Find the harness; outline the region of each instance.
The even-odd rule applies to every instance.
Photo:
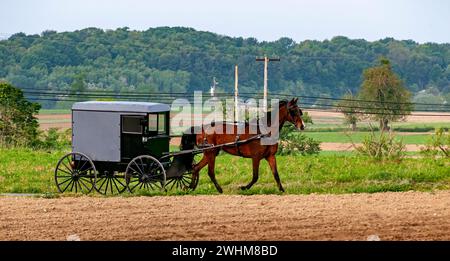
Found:
[[[239,143],[238,143],[240,139],[240,137],[238,134],[235,139],[235,145],[237,152],[240,157],[244,156],[243,155],[240,150],[239,147]]]

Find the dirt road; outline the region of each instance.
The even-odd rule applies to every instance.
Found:
[[[69,237],[84,240],[366,240],[370,236],[376,235],[382,240],[450,240],[450,190],[433,193],[416,192],[336,195],[310,195],[206,196],[127,197],[100,198],[90,197],[71,197],[55,199],[42,199],[18,197],[0,197],[0,240],[65,240]]]

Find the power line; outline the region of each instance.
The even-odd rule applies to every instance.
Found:
[[[98,95],[107,95],[108,93],[112,93],[116,96],[133,97],[147,95],[172,96],[181,96],[194,95],[184,92],[173,92],[169,93],[155,92],[126,92],[116,93],[110,90],[100,91],[88,91],[74,92],[70,91],[66,92],[60,91],[52,91],[47,89],[43,92],[35,91],[35,89],[29,88],[21,88],[26,91],[23,92],[26,93],[41,95],[43,94],[66,95],[83,95],[87,94]],[[293,95],[286,94],[282,93],[272,93],[272,96],[295,97],[303,98],[308,99],[325,100],[342,101],[361,102],[368,103],[380,103],[379,101],[371,100],[354,99],[338,98],[325,97],[315,96]],[[393,102],[382,102],[388,104],[399,104],[419,106],[429,106],[450,107],[449,104],[418,103]],[[252,95],[252,97],[261,97],[260,95],[253,93],[241,93],[241,96],[246,95]],[[228,96],[233,95],[230,93],[217,93],[218,96]],[[354,106],[351,107],[355,108]]]
[[[450,116],[447,114],[421,114],[413,113],[409,114],[395,113],[370,112],[360,112],[344,111],[340,111],[340,113],[356,113],[360,114],[377,115],[383,115],[404,116],[424,116],[441,117]],[[55,101],[78,102],[81,100],[77,99],[68,99],[48,98],[32,97],[29,99],[37,101]],[[301,109],[308,109],[320,111],[321,107],[317,106],[318,107],[304,107]],[[169,102],[174,100],[169,98],[168,98],[164,98],[159,100],[160,101]],[[330,110],[324,110],[322,111],[330,112]],[[143,99],[145,98],[140,98]]]
[[[38,92],[28,91],[24,94],[32,94],[30,95],[45,97],[59,95],[66,97],[94,98],[103,98],[126,99],[144,99],[149,98],[156,99],[165,98],[171,100],[175,98],[190,98],[195,97],[195,94],[177,93],[149,93],[141,95],[133,94],[116,94],[118,95],[99,93],[80,93],[54,92]],[[313,105],[319,107],[321,106],[335,108],[361,109],[367,109],[366,107],[358,106],[341,105],[317,103],[305,102],[301,102],[302,105]],[[439,112],[450,112],[450,111],[446,110],[441,110],[433,109],[431,110],[423,109],[420,111]],[[386,108],[380,107],[369,108],[375,110],[386,110]],[[258,96],[243,95],[240,97],[249,98],[259,97]],[[225,94],[220,97],[228,97],[232,98],[232,94]]]

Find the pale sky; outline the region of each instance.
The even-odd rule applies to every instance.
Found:
[[[39,33],[45,30],[72,31],[89,27],[96,27],[104,29],[113,29],[126,26],[133,30],[145,30],[150,27],[167,26],[184,26],[230,36],[255,37],[260,41],[265,40],[272,41],[284,36],[292,38],[297,42],[308,39],[320,40],[329,39],[339,34],[354,39],[362,38],[371,41],[391,37],[401,40],[410,39],[420,42],[450,43],[450,1],[444,0],[371,0],[307,0],[223,0],[219,1],[207,0],[162,0],[158,1],[130,0],[125,1],[109,0],[0,0],[0,38],[19,32],[30,34]]]

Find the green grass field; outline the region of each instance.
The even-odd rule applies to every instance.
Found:
[[[39,114],[45,115],[52,114],[70,114],[71,112],[71,110],[69,109],[41,109],[39,112]]]
[[[437,128],[441,128],[450,129],[450,123],[448,122],[417,123],[401,122],[396,122],[391,124],[392,129],[396,132],[433,132]],[[316,123],[312,124],[309,124],[305,130],[305,132],[339,132],[350,131],[349,126],[341,123]],[[358,131],[370,131],[370,125],[366,122],[358,124]],[[372,128],[376,128],[378,123],[372,123]]]
[[[362,142],[366,136],[370,135],[370,132],[314,132],[305,132],[305,135],[311,138],[324,142],[349,143],[353,142],[358,143]],[[426,134],[402,135],[402,133],[397,133],[397,140],[402,140],[406,144],[426,144],[430,137],[430,135]]]
[[[446,159],[408,158],[400,162],[378,162],[349,153],[325,153],[318,156],[277,156],[281,180],[286,190],[286,194],[331,193],[347,193],[418,190],[425,191],[444,189],[450,189],[450,162]],[[53,178],[53,173],[55,165],[64,152],[55,150],[51,152],[36,150],[18,148],[14,149],[0,149],[0,193],[57,193]],[[218,181],[222,186],[225,194],[266,194],[279,193],[272,175],[266,162],[262,162],[260,169],[260,178],[253,188],[247,191],[242,191],[238,188],[251,180],[251,160],[222,154],[217,160],[216,173]],[[206,172],[206,167],[201,173],[198,189],[190,194],[213,194],[217,193]],[[187,193],[182,191],[171,191],[166,193],[155,193],[172,195]],[[95,192],[90,195],[99,195]]]

